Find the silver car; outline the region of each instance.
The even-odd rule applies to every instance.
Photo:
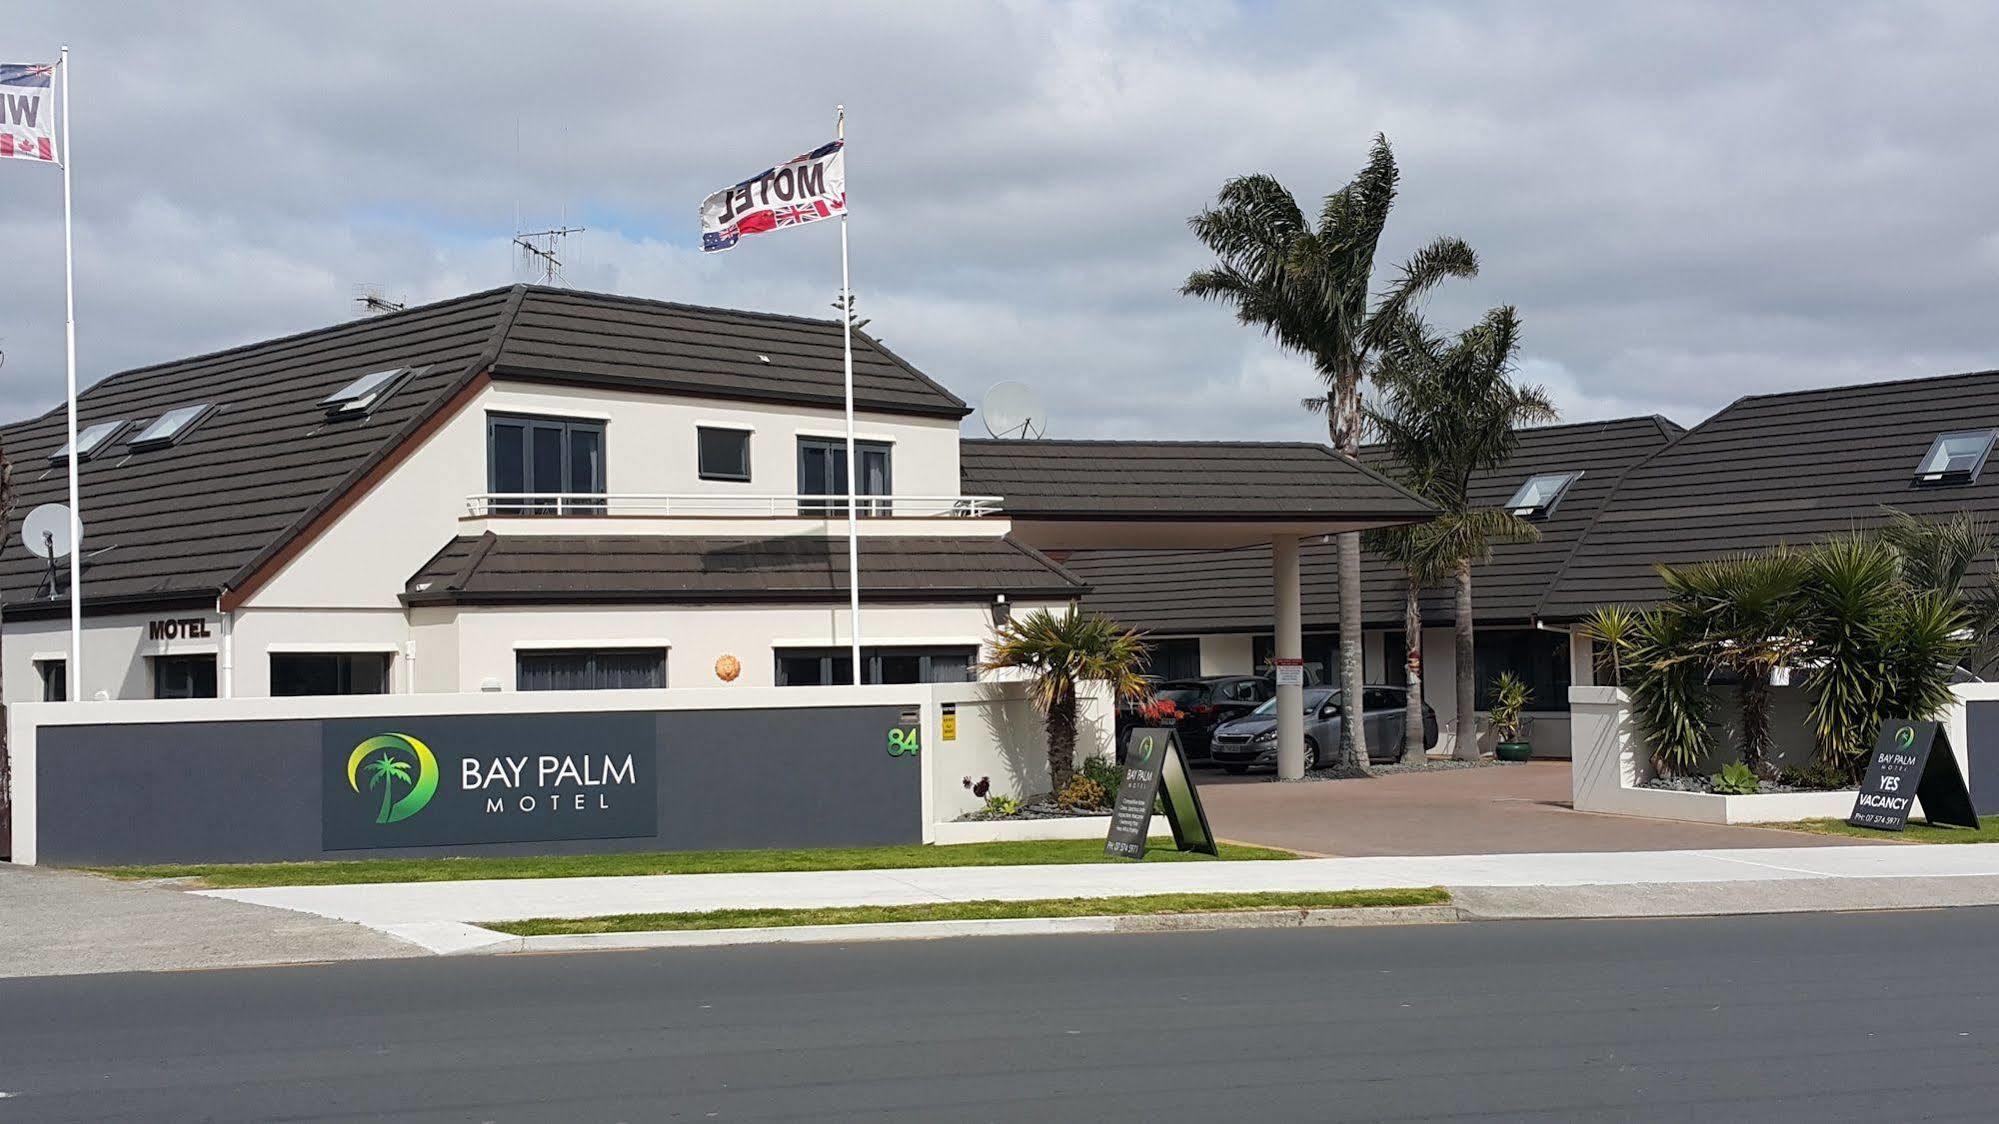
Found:
[[[1246,773],[1251,767],[1275,767],[1277,762],[1277,700],[1272,698],[1247,716],[1216,727],[1210,743],[1210,758],[1233,774]],[[1407,691],[1402,687],[1368,686],[1363,693],[1363,727],[1371,763],[1393,763],[1401,758],[1406,717]],[[1305,735],[1305,767],[1308,771],[1330,761],[1330,755],[1338,746],[1342,721],[1341,692],[1334,687],[1313,687],[1304,689]],[[1432,707],[1423,704],[1425,749],[1433,748],[1438,742],[1438,723]]]

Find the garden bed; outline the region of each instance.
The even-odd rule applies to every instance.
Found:
[[[1710,793],[1721,795],[1731,795],[1726,793],[1715,793],[1713,786],[1715,778],[1695,776],[1669,778],[1655,777],[1643,782],[1635,787],[1683,792]],[[1749,795],[1769,795],[1795,793],[1844,793],[1851,794],[1857,792],[1857,785],[1846,785],[1835,788],[1801,786],[1766,780],[1760,782],[1757,792]]]

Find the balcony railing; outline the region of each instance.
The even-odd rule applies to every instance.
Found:
[[[467,496],[467,518],[535,516],[693,518],[845,518],[848,496],[805,495],[649,494],[590,493],[578,494],[483,493]],[[856,497],[858,515],[870,518],[972,518],[1000,514],[1001,498],[988,496],[889,496],[867,495]]]

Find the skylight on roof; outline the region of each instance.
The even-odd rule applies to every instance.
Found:
[[[134,449],[158,447],[172,445],[180,440],[213,409],[210,404],[198,404],[172,409],[162,414],[131,439],[130,446]]]
[[[78,460],[88,460],[109,446],[113,440],[128,424],[125,419],[96,423],[86,427],[78,434]],[[51,456],[50,461],[66,461],[70,452],[70,445],[66,443]]]
[[[1914,483],[1918,485],[1966,484],[1976,480],[1999,434],[1999,428],[1941,434],[1934,441],[1915,473]]]
[[[1546,473],[1533,475],[1523,483],[1505,506],[1514,516],[1531,519],[1544,519],[1551,515],[1567,490],[1583,473],[1579,472]]]
[[[413,368],[396,368],[363,375],[320,402],[330,417],[365,415],[397,388],[413,372]]]

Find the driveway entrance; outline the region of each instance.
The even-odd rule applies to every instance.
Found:
[[[1203,804],[1218,838],[1339,856],[1586,852],[1854,845],[1871,841],[1762,828],[1707,825],[1578,812],[1570,808],[1570,767],[1567,761],[1542,761],[1523,764],[1388,775],[1367,780],[1271,783],[1267,776],[1235,777],[1198,770]]]

